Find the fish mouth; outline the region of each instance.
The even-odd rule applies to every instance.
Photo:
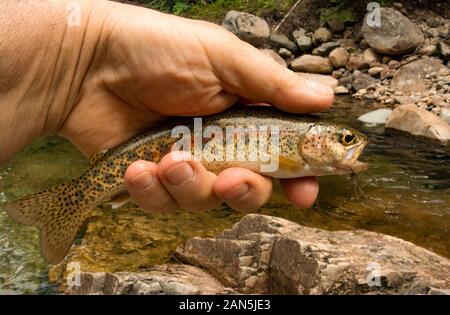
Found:
[[[367,143],[368,142],[363,142],[350,147],[349,147],[343,161],[342,161],[333,165],[338,169],[350,174],[353,174],[365,171],[369,168],[369,164],[362,162],[357,160]]]

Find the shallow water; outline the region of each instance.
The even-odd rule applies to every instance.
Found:
[[[385,130],[381,127],[364,127],[355,120],[357,116],[373,109],[371,105],[345,98],[339,98],[334,108],[322,114],[326,117],[355,126],[370,138],[362,160],[371,164],[369,171],[356,177],[333,177],[321,178],[321,192],[316,205],[311,209],[300,211],[287,204],[279,190],[275,190],[272,200],[258,212],[283,217],[304,225],[329,229],[365,229],[393,235],[413,242],[450,258],[450,243],[448,238],[450,226],[450,148],[435,142],[422,140]],[[201,214],[194,214],[181,211],[169,214],[149,214],[130,205],[116,211],[97,209],[87,224],[77,247],[70,255],[72,261],[81,261],[84,270],[134,270],[171,260],[171,252],[184,240],[193,236],[212,236],[235,223],[244,215],[224,207]],[[88,163],[68,142],[56,137],[51,137],[37,141],[0,170],[0,203],[40,190],[77,175]],[[13,223],[6,215],[0,205],[0,293],[30,293],[38,294],[55,292],[48,281],[48,266],[39,255],[38,234],[34,229]]]

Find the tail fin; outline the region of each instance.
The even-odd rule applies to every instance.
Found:
[[[69,250],[74,240],[79,229],[85,220],[90,209],[83,209],[79,203],[73,202],[67,194],[67,186],[62,185],[54,188],[37,194],[28,196],[15,202],[6,205],[6,212],[13,220],[26,225],[37,226],[41,231],[40,243],[43,256],[51,263],[55,264],[61,262]]]

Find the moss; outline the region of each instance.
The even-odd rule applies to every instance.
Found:
[[[339,6],[340,7],[320,8],[319,11],[320,20],[321,24],[325,24],[329,21],[339,21],[345,23],[351,22],[352,23],[357,21],[358,19],[357,15],[350,9],[346,8],[342,8]]]
[[[351,23],[356,22],[362,18],[366,12],[367,4],[374,1],[370,0],[366,0],[360,1],[355,2],[354,0],[328,0],[328,6],[323,8],[319,9],[320,23],[325,24],[329,21],[339,21],[345,23]],[[381,0],[377,2],[382,6],[388,6],[392,5],[393,1],[391,0]]]
[[[295,3],[295,0],[208,0],[135,0],[131,2],[154,9],[179,15],[191,18],[207,20],[215,22],[221,21],[227,12],[231,10],[235,10],[244,11],[258,15],[263,16],[275,11],[282,14],[288,11],[291,6]]]
[[[286,12],[295,1],[293,0],[217,0],[207,4],[198,1],[187,9],[182,15],[188,17],[192,18],[208,20],[216,22],[221,21],[228,11],[233,10],[243,11],[262,16],[266,15],[274,11],[282,12]]]

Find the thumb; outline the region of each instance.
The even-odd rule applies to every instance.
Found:
[[[221,82],[223,87],[226,91],[254,101],[265,102],[269,103],[285,111],[301,113],[304,112],[315,112],[323,110],[331,106],[334,99],[334,93],[331,87],[312,81],[304,79],[290,70],[280,65],[273,59],[252,46],[236,38],[232,39],[236,42],[230,47],[234,47],[232,51],[228,49],[215,49],[219,55],[211,61]]]

